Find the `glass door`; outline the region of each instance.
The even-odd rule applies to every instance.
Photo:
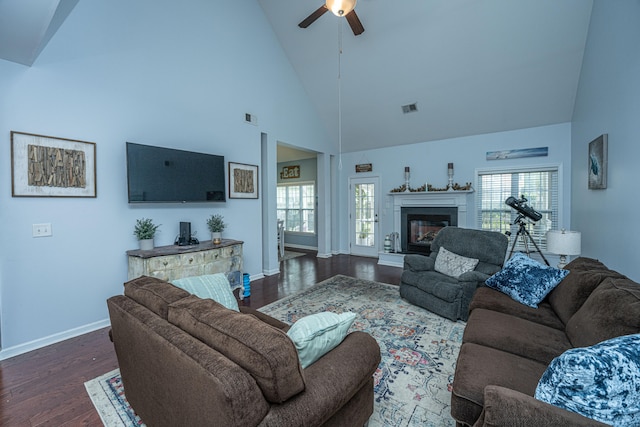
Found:
[[[371,177],[369,178],[351,178],[349,186],[350,188],[350,254],[355,255],[377,257],[379,250],[378,193],[379,186],[377,177]]]

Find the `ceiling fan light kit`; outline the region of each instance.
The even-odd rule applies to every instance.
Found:
[[[326,0],[325,4],[321,6],[301,22],[297,25],[301,28],[306,28],[330,9],[337,17],[345,17],[355,36],[362,34],[364,32],[364,28],[356,13],[355,8],[357,0]]]
[[[355,7],[357,0],[326,0],[326,7],[331,10],[333,14],[340,17],[346,15],[352,11]]]

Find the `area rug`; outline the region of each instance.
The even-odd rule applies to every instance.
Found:
[[[455,426],[450,414],[450,395],[455,365],[465,324],[461,322],[452,322],[400,299],[397,286],[338,275],[313,286],[302,292],[267,305],[259,310],[288,323],[292,323],[306,315],[323,311],[343,312],[350,311],[359,313],[351,329],[368,332],[376,339],[381,349],[382,360],[374,376],[374,412],[368,423],[369,427]],[[102,419],[105,426],[143,426],[127,404],[117,370],[85,383],[87,389]]]
[[[284,253],[285,254],[281,257],[279,257],[279,261],[283,261],[299,257],[306,255],[305,253],[296,252],[292,251],[285,250]]]

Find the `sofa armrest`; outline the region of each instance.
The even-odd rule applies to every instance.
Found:
[[[363,387],[370,383],[371,379],[381,360],[380,349],[375,339],[365,332],[356,331],[347,335],[343,342],[304,370],[305,391],[278,405],[272,405],[270,410],[259,426],[271,426],[276,427],[284,425],[322,425],[347,402]],[[373,388],[371,388],[371,405],[373,405]]]
[[[474,427],[489,426],[513,426],[516,421],[519,427],[566,426],[573,427],[580,427],[607,426],[602,423],[538,400],[533,397],[511,389],[493,385],[487,385],[484,390],[484,409]]]
[[[275,327],[284,331],[289,331],[290,325],[286,323],[272,317],[266,314],[247,306],[240,306],[239,309],[241,313],[253,315],[263,322]]]
[[[434,271],[435,262],[434,258],[428,256],[412,254],[409,254],[404,256],[404,269],[414,271]]]
[[[477,271],[468,271],[459,276],[458,279],[459,281],[470,282],[481,282],[483,283],[491,276],[487,274]]]

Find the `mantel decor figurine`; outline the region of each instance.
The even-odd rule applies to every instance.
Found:
[[[406,165],[404,174],[405,176],[405,192],[409,192],[410,190],[410,167]]]

